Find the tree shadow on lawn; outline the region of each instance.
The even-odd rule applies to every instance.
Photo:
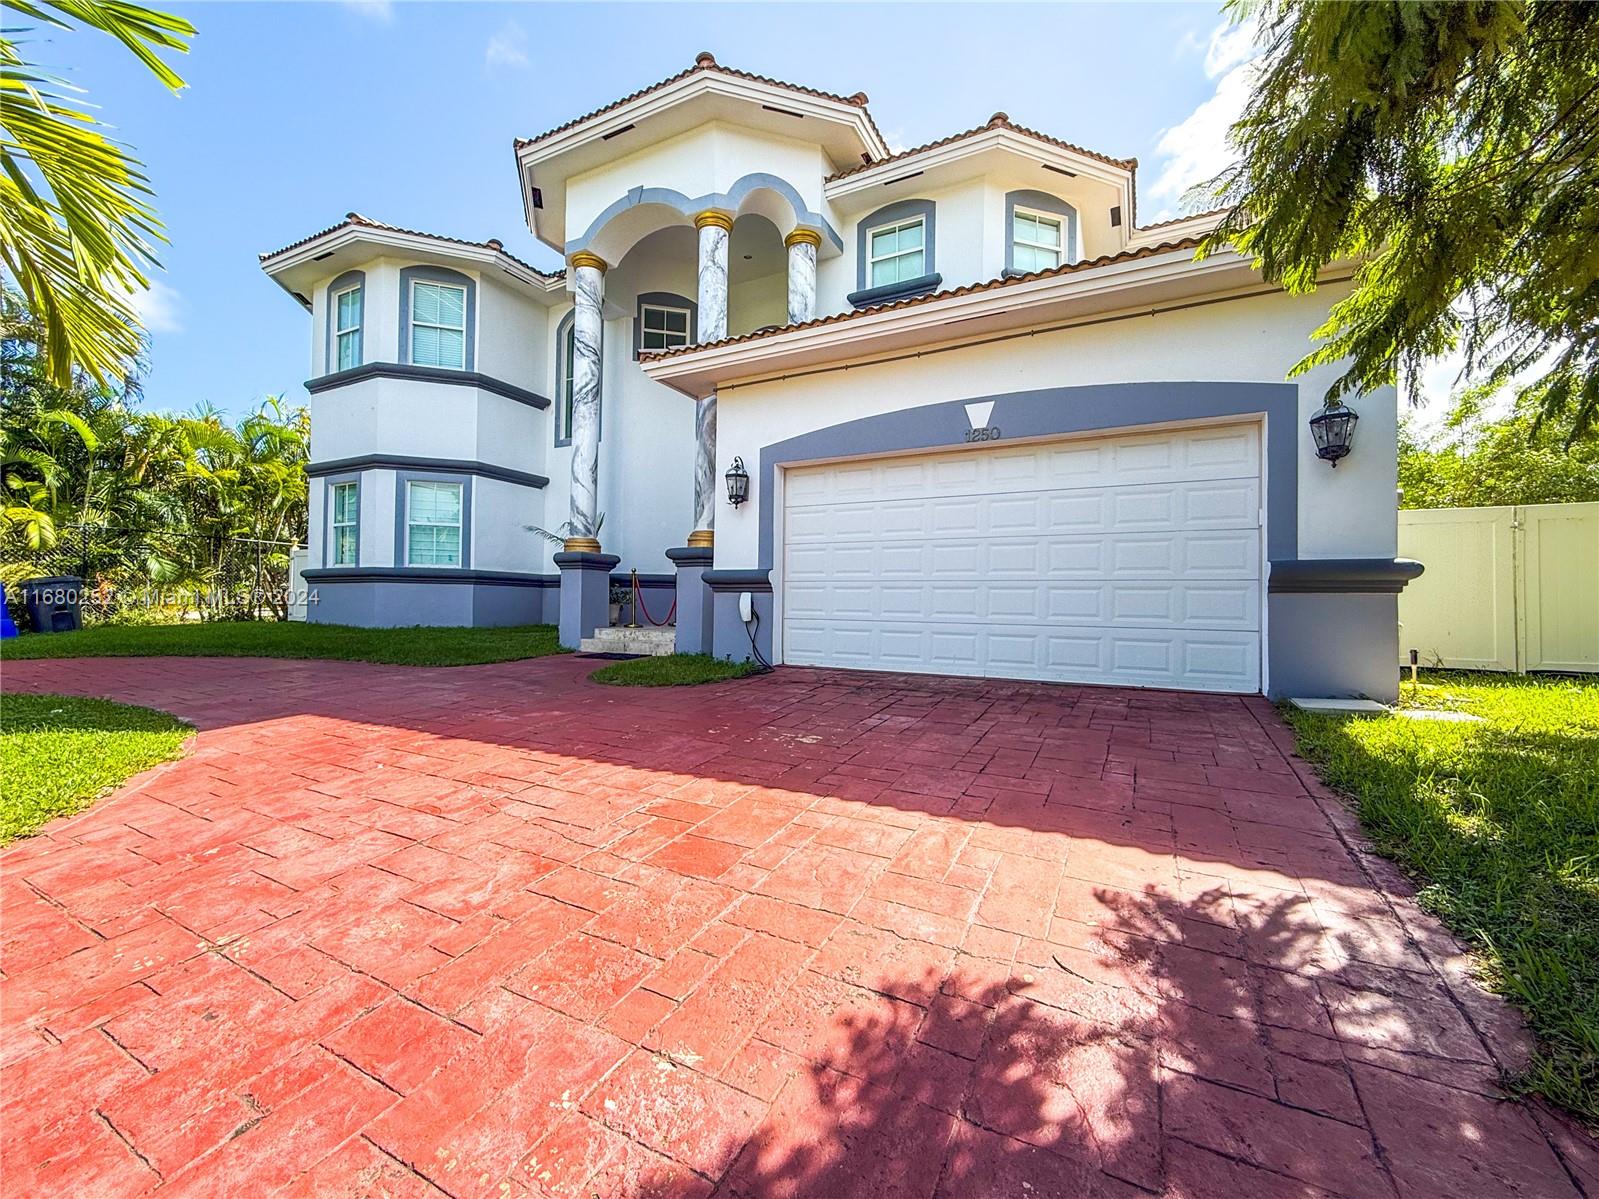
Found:
[[[1329,784],[1353,796],[1365,830],[1384,854],[1397,860],[1422,880],[1417,902],[1443,920],[1482,955],[1484,981],[1519,1005],[1543,1044],[1524,1074],[1512,1081],[1517,1091],[1538,1091],[1599,1124],[1599,801],[1599,730],[1575,725],[1565,732],[1487,725],[1382,724],[1295,717],[1304,748]]]

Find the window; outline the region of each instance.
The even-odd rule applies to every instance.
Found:
[[[558,362],[556,437],[558,442],[569,442],[572,434],[575,382],[575,321],[569,317],[560,335]]]
[[[1018,210],[1013,215],[1013,269],[1024,273],[1059,267],[1062,262],[1064,221],[1059,217]]]
[[[356,565],[358,558],[359,528],[359,485],[355,482],[335,483],[331,488],[331,516],[332,565]]]
[[[691,316],[689,310],[654,304],[643,304],[640,308],[640,349],[648,351],[668,349],[685,346],[690,343]]]
[[[873,288],[913,280],[926,274],[924,239],[925,223],[923,218],[919,217],[872,230],[869,235],[869,262],[866,286]]]
[[[467,292],[464,287],[441,283],[416,280],[411,282],[410,325],[410,356],[412,364],[464,369],[466,360],[466,320]]]
[[[358,366],[362,361],[362,334],[363,288],[358,285],[340,291],[334,296],[335,316],[335,369],[343,371]]]
[[[407,533],[406,540],[406,566],[456,567],[462,565],[463,487],[461,483],[409,481],[407,485],[406,508]]]

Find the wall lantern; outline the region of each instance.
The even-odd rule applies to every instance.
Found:
[[[1329,398],[1321,410],[1311,417],[1309,422],[1318,458],[1329,462],[1335,469],[1337,461],[1350,453],[1355,425],[1359,415],[1336,399]]]
[[[735,456],[732,464],[725,476],[730,503],[736,508],[743,504],[748,498],[749,486],[749,476],[740,457]]]

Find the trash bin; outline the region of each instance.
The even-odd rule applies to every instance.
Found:
[[[24,602],[33,630],[39,633],[71,631],[81,628],[80,604],[84,580],[75,576],[33,577],[22,581],[21,588]]]

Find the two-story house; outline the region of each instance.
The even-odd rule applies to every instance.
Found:
[[[262,258],[264,270],[311,313],[311,619],[365,625],[463,625],[558,621],[570,646],[606,625],[609,583],[638,571],[652,617],[674,613],[677,648],[780,663],[1209,690],[1392,698],[1397,687],[1396,593],[1419,567],[1396,560],[1396,393],[1388,388],[1354,400],[1361,435],[1350,450],[1347,412],[1315,425],[1331,370],[1288,378],[1351,272],[1330,269],[1316,294],[1287,295],[1232,253],[1194,256],[1217,214],[1139,227],[1134,162],[1086,150],[994,115],[984,126],[892,154],[860,95],[835,95],[730,69],[703,53],[688,70],[514,146],[527,225],[567,266],[547,274],[489,242],[410,232],[357,215]]]

